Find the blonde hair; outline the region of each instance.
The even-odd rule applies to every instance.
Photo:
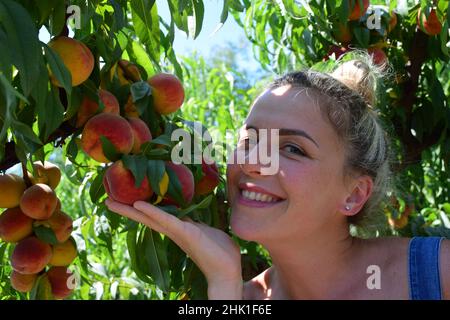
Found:
[[[339,60],[336,69],[330,72],[320,72],[309,70],[289,73],[276,80],[271,84],[270,88],[274,88],[289,84],[294,87],[310,89],[318,99],[320,108],[335,130],[346,150],[346,160],[344,170],[345,176],[350,176],[356,174],[368,174],[374,182],[372,194],[358,214],[348,218],[350,225],[356,227],[360,234],[370,234],[385,227],[386,218],[381,205],[391,187],[390,156],[388,138],[376,111],[376,93],[378,84],[383,75],[383,67],[378,67],[373,64],[370,56],[359,53],[357,59],[347,61]]]

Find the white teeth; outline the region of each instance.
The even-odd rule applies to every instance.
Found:
[[[252,192],[251,192],[247,190],[242,190],[242,193],[243,197],[248,199],[257,201],[266,202],[273,202],[275,201],[274,198],[268,195],[260,193]]]

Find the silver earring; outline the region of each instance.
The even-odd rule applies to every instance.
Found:
[[[346,205],[345,208],[346,211],[348,211],[352,208],[348,205]]]

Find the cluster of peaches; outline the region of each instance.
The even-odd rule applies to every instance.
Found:
[[[325,59],[326,59],[335,53],[336,59],[352,49],[348,46],[352,40],[353,36],[349,22],[360,20],[366,13],[370,4],[370,0],[347,0],[349,8],[351,9],[347,23],[335,23],[333,32],[334,38],[342,44],[342,46],[336,45],[331,46]],[[420,8],[418,11],[416,22],[419,29],[429,36],[434,36],[441,33],[443,23],[440,21],[435,7],[430,10],[428,17]],[[368,53],[373,56],[374,62],[379,65],[384,65],[388,59],[386,54],[383,49],[386,45],[385,41],[373,45],[368,48]],[[393,11],[391,11],[389,20],[386,29],[386,34],[394,30],[398,21],[397,14]],[[363,7],[359,6],[362,2]],[[437,6],[437,1],[435,3]]]
[[[0,208],[7,208],[0,216],[0,239],[6,242],[15,244],[11,259],[11,264],[13,269],[10,279],[13,288],[21,292],[30,292],[36,284],[38,277],[50,287],[53,297],[57,299],[65,299],[72,291],[69,284],[71,273],[67,268],[77,256],[76,244],[71,236],[72,228],[72,219],[61,210],[61,204],[54,191],[60,181],[61,173],[57,166],[48,162],[34,162],[34,175],[27,173],[32,185],[28,187],[22,177],[12,174],[5,174],[0,176]],[[51,234],[51,238],[39,236],[43,232]]]
[[[141,153],[141,145],[150,141],[159,133],[152,133],[145,121],[141,119],[138,109],[133,102],[131,94],[126,104],[121,108],[118,101],[114,94],[106,90],[102,82],[98,91],[98,96],[104,107],[100,109],[98,103],[87,97],[83,100],[77,114],[76,121],[76,126],[82,129],[81,146],[84,152],[93,159],[101,163],[109,163],[114,162],[105,155],[103,141],[108,140],[119,154],[125,155]],[[111,199],[127,204],[131,204],[139,200],[150,201],[154,193],[146,175],[140,185],[136,187],[134,177],[131,171],[127,168],[122,160],[117,160],[106,170],[103,181],[106,192]],[[66,37],[57,37],[48,44],[60,57],[72,76],[72,85],[76,86],[88,79],[93,69],[94,59],[89,49],[80,41]],[[180,109],[184,100],[184,89],[180,80],[172,74],[160,73],[150,77],[147,82],[151,88],[152,104],[155,112],[161,115],[168,115]],[[203,178],[195,183],[193,174],[187,166],[166,161],[166,166],[176,174],[180,183],[184,204],[189,204],[192,200],[194,195],[204,195],[210,193],[219,183],[219,174],[215,164],[202,163]],[[121,86],[130,85],[134,82],[142,81],[138,67],[129,61],[119,60],[111,69],[104,72],[112,79],[118,79]],[[167,194],[169,182],[169,175],[165,173],[160,182],[158,196],[153,203],[181,205]],[[53,79],[55,86],[60,84]]]

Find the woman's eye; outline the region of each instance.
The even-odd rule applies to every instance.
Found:
[[[300,148],[296,146],[292,145],[286,145],[281,149],[285,150],[290,153],[296,154],[302,156],[306,156],[305,152]]]

